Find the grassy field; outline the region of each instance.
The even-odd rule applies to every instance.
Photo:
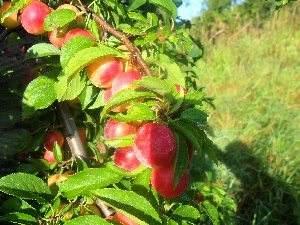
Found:
[[[212,139],[215,144],[215,148],[220,160],[220,165],[214,168],[215,182],[224,184],[229,195],[233,196],[239,206],[236,215],[237,224],[300,224],[300,68],[300,13],[283,12],[268,22],[263,29],[244,29],[232,38],[224,36],[213,45],[208,42],[202,41],[205,48],[204,58],[197,63],[200,69],[199,80],[199,86],[205,86],[206,94],[215,98],[216,110],[210,109],[210,115],[209,122],[213,132]]]

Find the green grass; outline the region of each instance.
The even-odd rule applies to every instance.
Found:
[[[215,168],[215,181],[224,184],[228,193],[233,196],[238,205],[236,220],[238,224],[295,224],[300,223],[300,86],[300,16],[290,24],[289,15],[282,13],[281,17],[272,19],[259,33],[249,32],[241,35],[233,41],[225,43],[218,42],[214,45],[206,45],[204,58],[197,63],[200,69],[199,80],[199,86],[205,86],[206,94],[215,98],[216,111],[211,109],[209,123],[213,131],[212,139],[216,146],[216,150],[220,160],[220,165]]]

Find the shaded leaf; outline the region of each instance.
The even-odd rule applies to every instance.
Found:
[[[195,223],[197,219],[201,218],[200,217],[200,214],[198,210],[195,208],[191,206],[187,205],[183,205],[179,207],[172,213],[171,218],[175,219],[176,220],[187,221],[193,223]]]
[[[0,217],[0,221],[4,221],[9,222],[20,224],[33,225],[37,225],[39,224],[37,220],[37,219],[30,215],[24,213],[14,212],[15,213],[11,213],[1,216]]]
[[[25,55],[25,59],[36,58],[50,56],[56,55],[60,55],[61,51],[57,48],[51,44],[45,43],[39,43],[34,45],[28,49]]]

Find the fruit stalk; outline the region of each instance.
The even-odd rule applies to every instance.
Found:
[[[81,5],[75,5],[85,11],[86,13],[90,13],[92,16],[94,21],[98,23],[103,29],[114,36],[125,44],[128,49],[131,53],[132,57],[134,57],[139,66],[142,68],[145,75],[151,75],[152,73],[148,65],[142,57],[138,48],[133,45],[132,43],[125,34],[116,30],[109,24],[94,12],[93,11],[92,9],[86,8],[85,8]]]
[[[57,102],[56,105],[57,111],[59,116],[60,122],[63,128],[65,136],[72,153],[74,156],[83,160],[88,164],[89,164],[89,160],[86,152],[80,139],[79,134],[78,134],[76,125],[66,102]]]

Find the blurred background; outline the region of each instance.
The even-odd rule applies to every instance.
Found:
[[[222,0],[185,0],[179,9],[179,17],[190,21],[189,33],[196,40],[200,40],[204,47],[204,56],[197,63],[197,71],[199,75],[199,86],[204,87],[208,97],[213,97],[216,108],[208,107],[211,135],[220,163],[212,169],[214,182],[223,186],[229,196],[234,198],[238,206],[235,218],[236,224],[300,224],[300,91],[300,1],[292,2],[283,7],[279,12],[275,10],[276,2],[251,0],[240,1]]]

